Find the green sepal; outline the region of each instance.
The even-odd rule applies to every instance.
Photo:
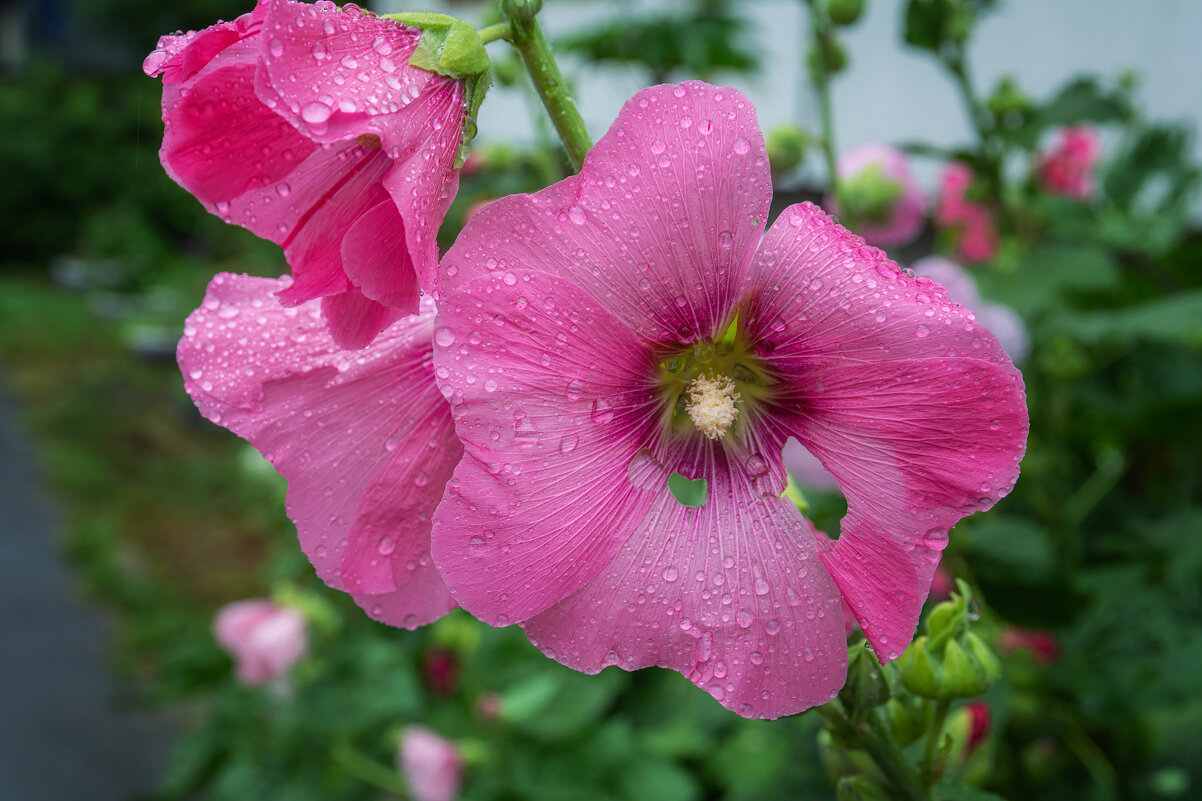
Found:
[[[448,15],[424,12],[385,15],[403,25],[420,28],[423,36],[408,63],[415,67],[458,80],[462,83],[465,100],[465,116],[461,141],[454,166],[459,169],[468,159],[470,143],[478,132],[477,119],[478,111],[492,82],[492,76],[489,57],[475,27],[464,21]]]
[[[402,24],[422,28],[422,36],[418,46],[408,61],[413,66],[463,81],[489,70],[489,58],[475,28],[467,22],[445,15],[429,13],[400,14],[392,17]]]

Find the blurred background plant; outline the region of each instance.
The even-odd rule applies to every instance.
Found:
[[[417,776],[420,750],[397,753],[407,727],[419,725],[454,750],[431,749],[463,799],[662,799],[876,798],[887,784],[848,728],[878,717],[916,765],[957,781],[935,785],[937,798],[1185,798],[1202,788],[1202,476],[1202,243],[1197,216],[1200,172],[1188,126],[1143,115],[1136,75],[1074,77],[1040,100],[1009,76],[986,89],[974,83],[969,54],[978,21],[1002,4],[982,0],[910,0],[898,9],[898,36],[938,65],[963,102],[973,137],[953,147],[893,141],[912,161],[942,173],[925,206],[929,224],[888,251],[906,265],[933,252],[969,269],[933,274],[985,320],[986,305],[1009,308],[1023,331],[1032,428],[1022,479],[995,511],[963,521],[953,533],[932,603],[946,600],[953,575],[978,588],[972,609],[962,588],[958,614],[972,616],[972,636],[1001,656],[1002,678],[965,698],[915,695],[912,655],[882,670],[852,635],[853,669],[839,720],[814,714],[773,722],[746,721],[729,714],[674,673],[579,675],[542,657],[516,629],[492,630],[459,613],[416,633],[383,628],[315,579],[283,514],[283,483],[253,450],[193,413],[171,357],[182,321],[218,269],[272,275],[284,268],[276,248],[206,214],[157,164],[159,88],[135,67],[161,32],[204,26],[247,10],[240,0],[115,0],[106,4],[61,2],[4,6],[35,43],[27,54],[8,48],[0,94],[3,236],[0,252],[0,358],[25,402],[48,478],[65,509],[64,550],[90,595],[117,615],[114,664],[144,687],[144,702],[180,709],[184,724],[158,798],[370,799],[423,794],[395,765]],[[636,66],[648,81],[712,76],[737,83],[765,67],[738,3],[705,0],[653,9],[624,4],[619,17],[557,39],[579,70],[617,63]],[[818,198],[832,180],[858,211],[846,220],[868,232],[901,196],[901,173],[837,168],[840,149],[827,113],[769,134],[779,204]],[[212,634],[213,615],[226,602],[260,596],[304,615],[308,644],[282,682],[244,687]],[[567,173],[566,161],[544,132],[535,146],[492,141],[474,151],[442,238],[448,243],[476,205],[498,196],[541,188]],[[789,70],[807,70],[819,92],[839,93],[840,67],[870,56],[845,45],[864,3],[814,0],[815,26]],[[795,498],[821,529],[835,533],[846,505],[837,494],[799,472]],[[525,78],[501,55],[497,78],[520,95]],[[804,167],[825,162],[830,174],[818,182]],[[923,738],[937,716],[947,734]]]

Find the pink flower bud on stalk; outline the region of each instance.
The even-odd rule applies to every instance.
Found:
[[[867,243],[880,247],[903,245],[913,240],[922,231],[926,202],[921,189],[911,174],[905,154],[891,146],[873,143],[854,148],[841,155],[837,164],[840,206],[831,194],[824,199],[824,206],[833,214],[840,217],[849,228],[863,237]]]
[[[214,619],[213,633],[217,643],[234,658],[238,680],[249,687],[280,681],[307,649],[307,627],[305,617],[297,610],[262,598],[229,603],[220,609]]]
[[[474,114],[487,86],[488,59],[473,28],[451,18],[423,15],[416,27],[377,17],[351,4],[259,0],[252,12],[197,32],[164,36],[143,64],[146,74],[162,77],[164,134],[160,157],[166,171],[217,216],[282,246],[295,280],[278,294],[289,308],[319,298],[333,338],[342,347],[361,348],[398,318],[417,312],[419,291],[438,287],[436,233],[458,187],[458,171],[475,130]]]
[[[397,757],[397,767],[407,778],[414,801],[453,801],[457,795],[462,771],[462,756],[456,745],[423,726],[408,726],[402,732]]]
[[[1065,128],[1061,132],[1050,153],[1041,156],[1036,160],[1040,182],[1047,193],[1085,200],[1093,193],[1095,185],[1093,171],[1101,152],[1100,144],[1097,133],[1087,126]]]
[[[974,177],[974,172],[966,165],[954,162],[945,166],[940,178],[940,195],[935,217],[936,226],[955,232],[957,250],[964,260],[971,262],[987,261],[995,255],[999,246],[995,209],[985,203],[967,199],[966,192]]]

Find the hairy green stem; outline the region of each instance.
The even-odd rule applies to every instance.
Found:
[[[478,35],[482,44],[487,44],[500,39],[511,40],[512,36],[512,27],[508,22],[498,23],[478,30]]]
[[[582,118],[572,98],[570,90],[551,52],[542,30],[533,14],[526,15],[510,14],[512,31],[510,41],[519,53],[535,88],[562,142],[573,170],[578,172],[582,166],[585,155],[592,146],[592,141]]]
[[[854,726],[848,718],[840,701],[837,699],[817,709],[830,723],[838,739],[856,744],[870,756],[890,784],[898,801],[930,801],[930,796],[916,771],[894,738],[883,708],[879,707],[867,711],[866,725]]]

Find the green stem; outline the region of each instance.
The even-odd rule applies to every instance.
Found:
[[[892,787],[899,801],[930,801],[930,795],[924,787],[919,776],[892,735],[892,730],[883,710],[879,707],[868,711],[866,726],[855,727],[847,717],[840,701],[837,699],[816,709],[829,721],[839,740],[856,743],[870,756]]]
[[[829,191],[836,207],[842,211],[842,206],[839,201],[839,192],[834,139],[834,125],[829,86],[830,80],[830,66],[827,59],[828,51],[825,45],[825,38],[830,35],[830,26],[822,4],[811,0],[806,0],[809,10],[810,30],[815,56],[815,67],[811,76],[817,96],[822,131],[821,144],[828,175]]]
[[[331,754],[334,760],[342,770],[367,784],[389,792],[401,794],[405,798],[409,797],[407,783],[396,769],[382,764],[360,752],[344,740],[335,744],[331,749]]]
[[[498,23],[478,30],[478,35],[482,44],[487,44],[499,39],[503,39],[509,41],[512,37],[512,26],[508,23]]]
[[[933,784],[935,779],[935,759],[950,709],[950,702],[946,700],[941,700],[936,703],[931,729],[929,730],[920,767],[921,772],[928,785]]]
[[[582,166],[585,155],[592,146],[592,141],[582,118],[573,101],[570,90],[551,52],[550,48],[534,14],[509,14],[512,29],[511,42],[519,53],[535,88],[562,142],[573,170],[578,172]]]

